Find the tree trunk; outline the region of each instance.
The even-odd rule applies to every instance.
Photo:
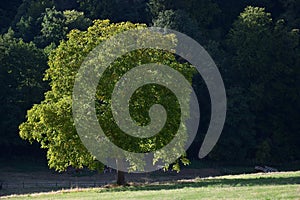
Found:
[[[117,185],[124,185],[122,186],[126,185],[125,178],[125,173],[122,171],[117,170]]]
[[[125,186],[126,185],[125,178],[125,174],[124,172],[119,170],[120,169],[124,169],[120,166],[124,163],[121,162],[123,161],[117,158],[116,160],[117,168],[117,185],[121,185]]]

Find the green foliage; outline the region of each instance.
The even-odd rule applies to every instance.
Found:
[[[33,41],[39,47],[43,48],[53,43],[58,44],[60,40],[65,39],[66,35],[70,30],[75,29],[84,30],[91,24],[91,20],[85,17],[83,12],[79,12],[75,10],[65,10],[63,11],[56,9],[57,4],[60,9],[72,7],[66,5],[64,6],[57,1],[43,0],[45,1],[25,0],[18,9],[18,13],[16,14],[15,19],[12,24],[13,27],[16,31],[16,36],[23,39],[25,41]]]
[[[64,15],[61,11],[57,11],[54,7],[52,8],[47,8],[45,9],[45,13],[43,16],[41,26],[41,36],[42,42],[40,43],[48,44],[52,42],[56,44],[58,44],[60,40],[64,39],[67,33],[67,27],[65,26],[66,22],[66,19]]]
[[[71,98],[75,76],[82,62],[89,52],[97,45],[111,36],[126,30],[145,27],[144,25],[128,23],[110,24],[108,20],[95,20],[93,26],[89,27],[87,31],[72,30],[68,35],[68,40],[61,43],[51,54],[49,58],[49,64],[50,68],[46,71],[45,79],[50,81],[51,89],[45,95],[45,100],[38,104],[28,111],[27,121],[20,125],[20,134],[22,138],[31,141],[37,140],[40,143],[42,148],[48,149],[47,156],[50,167],[60,171],[64,170],[69,166],[80,168],[87,166],[92,169],[99,167],[99,163],[95,159],[85,148],[81,142],[76,132],[74,125],[71,106],[72,102]],[[148,144],[160,145],[170,138],[161,137],[153,141],[149,140],[142,142],[132,140],[133,144],[127,134],[123,139],[118,127],[114,127],[113,117],[111,112],[109,96],[110,96],[112,87],[117,80],[111,77],[120,77],[127,71],[138,64],[153,62],[163,62],[170,65],[184,74],[191,81],[193,70],[185,64],[179,64],[173,55],[158,51],[148,50],[139,50],[117,61],[107,70],[108,76],[104,76],[100,81],[96,96],[96,109],[102,114],[99,118],[99,122],[108,135],[117,145],[125,144],[127,148],[133,150],[146,148],[146,152],[152,151],[153,146]],[[137,98],[141,101],[136,105],[142,105],[140,110],[132,107],[133,114],[140,123],[145,123],[139,119],[144,117],[136,114],[149,107],[151,99],[147,99],[149,92],[153,90],[152,86],[148,89],[136,92]],[[163,93],[165,88],[158,88],[158,92],[154,92],[153,97],[158,98],[157,104],[164,102],[164,106],[172,105],[173,100],[167,97],[169,93]],[[170,117],[172,121],[177,116],[174,111]],[[133,168],[136,164],[133,160],[131,164]],[[146,100],[143,105],[143,97]],[[174,126],[168,133],[174,129]]]
[[[35,39],[35,43],[42,47],[48,46],[48,48],[53,45],[57,46],[61,40],[66,39],[66,36],[69,31],[75,29],[83,30],[87,29],[90,24],[91,24],[91,20],[85,17],[83,12],[80,12],[73,10],[57,11],[54,6],[53,8],[46,8],[45,13],[43,13],[41,19],[42,19],[41,26],[41,35],[36,36]]]
[[[43,1],[35,0],[25,0],[20,6],[14,20],[12,24],[12,26],[16,31],[16,37],[22,38],[24,41],[28,42],[33,41],[34,37],[38,35],[41,29],[41,21],[40,17],[41,15],[45,10],[45,9],[53,6],[53,2],[49,0],[41,0]]]
[[[191,37],[195,39],[199,39],[200,35],[197,28],[197,22],[190,17],[184,10],[164,10],[160,12],[159,11],[157,18],[153,21],[153,25],[159,27],[172,29],[186,34]]]
[[[165,27],[173,29],[184,33],[188,35],[203,45],[207,45],[209,42],[207,41],[218,39],[220,38],[220,28],[215,28],[213,24],[214,24],[217,17],[220,13],[220,10],[217,4],[212,1],[202,0],[174,0],[151,0],[147,3],[148,7],[148,11],[152,17],[152,23],[154,26]]]
[[[292,119],[298,114],[293,111],[299,107],[296,78],[300,74],[295,64],[299,62],[299,34],[288,29],[283,20],[280,20],[274,23],[269,12],[267,14],[263,8],[253,7],[247,7],[234,24],[232,29],[229,34],[228,38],[227,45],[231,51],[232,58],[227,76],[232,76],[227,91],[229,97],[228,110],[228,121],[225,131],[226,139],[221,139],[221,143],[217,149],[227,148],[227,152],[218,152],[228,160],[237,159],[251,159],[261,162],[276,162],[284,160],[292,160],[298,157],[297,153],[299,149],[296,144],[300,144],[296,133],[300,126],[290,126],[289,124],[295,124]],[[286,115],[292,117],[287,119]]]
[[[253,7],[247,7],[244,12],[240,14],[239,18],[234,24],[229,34],[229,40],[228,42],[233,49],[233,50],[237,52],[233,62],[238,70],[242,73],[240,78],[244,80],[244,84],[249,85],[253,79],[257,79],[257,81],[261,81],[266,80],[265,77],[269,75],[270,66],[269,63],[272,59],[266,52],[273,48],[271,46],[273,41],[271,39],[272,34],[271,29],[272,25],[272,21],[270,13],[266,13],[263,8]],[[256,72],[259,71],[262,72],[258,77]]]
[[[69,30],[69,31],[74,29],[85,30],[92,24],[92,21],[88,18],[85,17],[83,12],[79,12],[75,10],[65,10],[63,13],[66,19],[65,23]]]
[[[125,1],[111,0],[78,0],[76,1],[80,4],[79,9],[80,11],[84,11],[89,18],[94,19],[109,19],[114,22],[128,21],[135,22],[144,22],[144,23],[149,21],[147,15],[145,15],[146,7],[146,1],[144,0]]]
[[[15,39],[13,31],[11,29],[5,34],[0,36],[0,46],[1,50],[0,55],[0,75],[1,79],[0,83],[2,88],[0,101],[1,105],[0,114],[1,118],[0,122],[1,132],[1,137],[0,144],[12,145],[23,144],[16,136],[18,135],[18,126],[24,119],[26,110],[30,108],[35,103],[41,100],[45,86],[42,82],[43,73],[46,67],[46,55],[32,43],[25,43],[21,40]]]

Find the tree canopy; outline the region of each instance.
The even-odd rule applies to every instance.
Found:
[[[111,23],[107,20],[95,20],[93,26],[89,27],[87,31],[72,30],[68,35],[68,40],[61,43],[51,54],[49,58],[49,64],[50,68],[46,71],[45,79],[50,81],[51,89],[45,93],[45,99],[40,103],[35,105],[27,112],[27,121],[20,125],[20,134],[22,138],[31,141],[38,141],[42,148],[47,148],[47,156],[50,167],[61,171],[70,166],[81,168],[86,166],[92,169],[98,169],[101,165],[82,143],[76,131],[72,114],[72,92],[76,73],[87,54],[97,45],[112,36],[126,30],[138,28],[145,28],[145,25],[140,24],[124,23]],[[96,109],[100,117],[98,118],[99,122],[109,138],[116,144],[129,151],[140,152],[150,152],[153,150],[162,148],[173,136],[177,129],[174,125],[174,121],[177,122],[181,112],[178,108],[178,102],[174,99],[174,95],[164,88],[158,85],[150,85],[138,91],[134,94],[131,106],[132,116],[140,125],[149,123],[149,119],[146,114],[151,105],[158,103],[166,107],[168,111],[168,120],[173,122],[165,128],[160,137],[152,137],[145,139],[130,138],[128,135],[124,135],[115,124],[111,109],[111,101],[109,98],[115,82],[126,72],[138,64],[149,63],[157,63],[167,64],[176,69],[184,75],[191,82],[194,71],[192,67],[187,64],[177,62],[173,54],[149,49],[151,50],[139,50],[129,54],[114,63],[107,71],[107,76],[100,80],[96,96]],[[139,161],[129,159],[132,170],[137,169],[141,170],[142,166]],[[155,159],[168,159],[168,151],[158,155]],[[184,157],[180,160],[185,164],[188,162]],[[146,94],[153,93],[150,97]],[[179,169],[177,164],[174,169]]]

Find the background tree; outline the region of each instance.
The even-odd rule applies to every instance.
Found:
[[[0,34],[1,34],[5,33],[11,24],[17,12],[17,10],[20,4],[21,4],[21,0],[4,0],[0,2],[0,19],[1,17],[0,26],[1,27]]]
[[[113,0],[78,0],[79,6],[78,10],[83,11],[89,18],[94,19],[109,19],[113,22],[131,21],[135,23],[140,22],[146,23],[149,22],[149,17],[146,12],[146,0],[127,0],[123,1]]]
[[[15,36],[19,38],[21,38],[26,42],[28,42],[33,41],[34,37],[38,35],[41,29],[41,21],[40,17],[43,12],[44,12],[46,8],[50,8],[54,6],[52,1],[48,0],[37,1],[35,0],[25,0],[19,7],[16,15],[14,20],[11,25],[12,27],[16,32]]]
[[[66,26],[66,19],[63,13],[64,12],[58,11],[53,7],[54,8],[46,8],[42,18],[41,29],[41,36],[39,36],[35,38],[36,42],[37,43],[44,47],[48,45],[52,42],[57,45],[59,44],[60,40],[64,39],[67,33],[68,28]]]
[[[229,159],[246,160],[252,160],[260,162],[281,161],[287,159],[287,155],[291,156],[290,159],[294,159],[296,155],[284,147],[297,148],[295,144],[300,141],[292,141],[286,138],[295,138],[292,133],[299,128],[294,127],[292,129],[288,122],[284,116],[288,113],[292,116],[293,111],[298,105],[297,86],[294,82],[298,72],[296,65],[298,58],[299,35],[294,31],[290,31],[285,25],[283,20],[274,23],[270,13],[265,12],[264,8],[254,7],[247,7],[234,24],[228,36],[228,46],[231,51],[232,59],[230,63],[227,67],[229,70],[227,76],[231,78],[228,89],[228,122],[224,132],[228,139],[221,139],[220,144],[217,149],[227,148],[226,153],[219,152],[223,158]],[[284,102],[293,102],[291,105]],[[247,142],[247,147],[243,146]]]
[[[147,5],[148,5],[148,10],[152,17],[152,21],[154,25],[170,26],[177,30],[176,28],[179,28],[178,31],[183,31],[193,37],[203,45],[207,43],[207,36],[212,34],[212,32],[217,32],[210,27],[214,21],[215,17],[219,14],[219,10],[218,5],[211,1],[193,0],[176,1],[164,0],[150,0]],[[199,38],[199,35],[202,35],[202,38]]]
[[[200,33],[197,27],[197,22],[191,18],[189,16],[184,10],[164,10],[160,12],[159,11],[157,18],[153,20],[153,25],[159,27],[167,28],[179,31],[180,32],[184,33],[191,37],[195,39],[200,39]]]
[[[68,32],[73,29],[84,30],[88,28],[92,23],[90,19],[85,17],[83,12],[80,12],[73,10],[57,11],[54,6],[53,8],[46,8],[45,13],[43,13],[41,17],[42,19],[40,35],[39,35],[34,38],[34,42],[41,47],[45,47],[53,43],[56,47],[61,40],[65,39]]]
[[[280,17],[284,18],[288,25],[293,28],[299,28],[300,26],[300,2],[298,1],[293,1],[289,0],[287,1],[279,0],[283,6],[283,11]]]
[[[13,38],[13,31],[10,29],[8,33],[0,36],[0,49],[1,47],[0,58],[1,95],[0,102],[1,106],[0,113],[1,118],[0,123],[1,135],[0,146],[5,147],[8,157],[13,149],[19,146],[25,146],[25,143],[18,139],[18,126],[25,118],[26,110],[30,108],[33,104],[38,102],[41,100],[46,87],[45,83],[42,82],[43,73],[47,66],[46,62],[47,58],[45,54],[32,43],[25,43],[21,40]]]

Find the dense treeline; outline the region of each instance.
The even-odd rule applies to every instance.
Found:
[[[47,82],[42,80],[47,66],[47,62],[50,52],[58,46],[61,40],[66,40],[68,32],[73,29],[86,30],[95,19],[109,19],[113,22],[131,21],[131,22],[170,28],[184,33],[195,39],[206,48],[214,59],[220,70],[225,83],[228,101],[228,112],[225,127],[219,142],[207,159],[222,161],[275,162],[295,161],[300,159],[300,77],[300,50],[299,46],[300,10],[300,1],[286,0],[250,0],[246,1],[196,0],[85,0],[2,0],[0,4],[0,50],[0,84],[1,90],[0,105],[0,130],[1,135],[0,144],[2,152],[25,145],[24,141],[19,138],[18,129],[19,124],[25,120],[26,111],[43,99],[43,94],[49,87]],[[209,119],[209,101],[205,85],[198,75],[193,84],[200,96],[202,115],[201,127],[194,143],[188,152],[188,158],[196,158]]]

